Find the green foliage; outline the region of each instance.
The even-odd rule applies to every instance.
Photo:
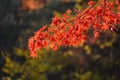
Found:
[[[5,60],[5,62],[4,66],[1,71],[9,76],[4,76],[3,75],[2,80],[6,79],[11,80],[13,79],[18,80],[60,80],[104,80],[102,79],[109,80],[115,80],[119,79],[120,61],[119,56],[120,56],[119,51],[119,50],[115,48],[120,46],[120,45],[115,46],[116,42],[118,44],[120,44],[118,40],[119,37],[115,34],[109,39],[111,40],[106,40],[106,38],[102,40],[95,42],[98,44],[90,45],[92,44],[87,45],[89,44],[83,45],[81,50],[78,46],[78,48],[69,48],[66,50],[63,48],[58,51],[52,51],[49,49],[40,50],[38,58],[32,59],[29,58],[29,52],[26,50],[25,50],[18,48],[14,48],[14,52],[16,56],[14,58],[10,58],[12,57],[8,55],[4,55],[6,53],[3,53],[3,56]],[[101,43],[109,43],[113,45],[111,47],[111,45],[109,46],[105,44],[103,44]],[[106,47],[102,48],[98,45],[102,45],[100,44],[105,45],[105,46]],[[21,61],[17,60],[19,57]]]

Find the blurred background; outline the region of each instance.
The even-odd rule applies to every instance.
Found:
[[[101,37],[97,40],[90,39],[89,38],[88,43],[80,45],[80,47],[63,47],[56,51],[53,51],[49,49],[43,49],[39,51],[39,53],[38,58],[34,59],[29,58],[29,52],[27,46],[27,42],[30,37],[34,35],[34,32],[38,30],[42,26],[51,22],[51,18],[55,15],[61,15],[68,8],[73,10],[76,9],[80,9],[80,10],[86,7],[87,3],[90,0],[0,0],[0,80],[120,80],[120,29],[114,32],[110,32],[110,31],[103,33],[101,33]]]

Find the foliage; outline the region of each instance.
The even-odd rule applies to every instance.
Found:
[[[5,58],[5,64],[3,68],[2,67],[2,72],[7,75],[2,77],[2,80],[14,80],[12,79],[19,80],[54,80],[81,80],[79,79],[86,80],[104,80],[102,79],[109,80],[119,80],[120,78],[119,76],[120,56],[118,48],[120,47],[120,43],[119,41],[120,37],[118,36],[114,33],[112,36],[111,34],[106,36],[110,38],[107,40],[108,38],[105,38],[101,40],[96,40],[98,41],[94,44],[88,44],[84,45],[81,49],[80,47],[74,48],[69,48],[66,50],[64,50],[64,48],[58,51],[53,51],[49,49],[44,49],[39,51],[38,58],[33,59],[28,57],[28,51],[18,48],[14,48],[14,51],[16,56],[12,58],[8,55],[5,55],[5,53],[3,53],[3,57]],[[101,47],[102,44],[105,47]],[[17,60],[20,59],[21,61]]]
[[[116,3],[110,1],[104,0],[103,0],[99,3],[101,4],[97,4],[97,2],[91,1],[88,2],[89,6],[90,7],[83,10],[84,11],[76,10],[75,9],[74,13],[69,9],[60,17],[54,16],[56,17],[52,18],[52,21],[50,25],[46,25],[44,26],[36,32],[35,31],[35,35],[29,39],[28,46],[31,54],[30,56],[34,58],[35,57],[37,57],[37,52],[38,50],[46,47],[49,46],[54,50],[57,50],[59,47],[64,46],[79,46],[81,44],[86,42],[89,36],[91,36],[89,32],[92,28],[93,38],[99,38],[99,35],[101,32],[110,30],[113,31],[113,29],[116,29],[116,26],[120,24],[120,15],[119,8],[116,9],[116,11],[114,11],[115,5],[119,7],[119,3],[118,2]],[[48,27],[48,28],[46,31],[45,29]],[[115,0],[117,1],[119,0]],[[95,5],[96,4],[98,5]]]
[[[43,8],[37,8],[33,10],[21,9],[23,5],[21,1],[23,0],[1,0],[0,3],[0,56],[0,80],[120,80],[120,75],[119,77],[120,71],[120,49],[119,51],[120,45],[120,32],[119,25],[116,25],[117,29],[114,33],[114,31],[107,31],[104,33],[100,33],[100,37],[98,39],[94,39],[90,37],[85,44],[81,44],[77,48],[77,46],[73,48],[72,46],[64,48],[64,47],[59,48],[59,50],[55,51],[52,50],[48,47],[45,48],[38,51],[38,58],[31,59],[29,56],[30,54],[28,50],[27,49],[27,43],[28,37],[32,36],[32,33],[38,30],[41,26],[45,24],[49,24],[52,16],[57,14],[59,19],[61,17],[63,12],[67,9],[72,9],[72,13],[69,14],[73,16],[74,16],[73,8],[79,9],[81,10],[85,8],[88,1],[89,0],[76,0],[72,2],[70,1],[72,0],[62,0],[62,2],[58,2],[54,0],[51,2],[46,3]],[[44,0],[40,0],[38,1],[42,1]],[[92,32],[92,30],[89,31]]]
[[[43,0],[45,1],[41,0],[22,0],[22,4],[20,8],[21,10],[25,10],[32,11],[34,10],[43,8],[44,6],[48,1],[49,0]]]

